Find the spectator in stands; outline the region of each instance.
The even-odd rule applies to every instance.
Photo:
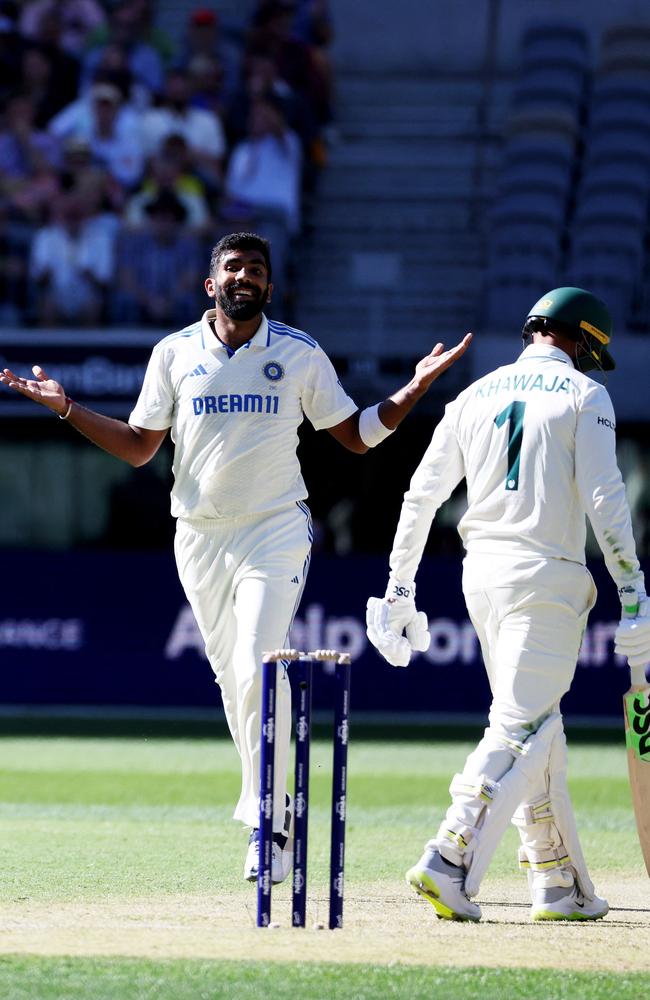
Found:
[[[149,7],[140,0],[113,0],[108,9],[108,25],[89,39],[90,46],[82,62],[82,90],[87,89],[95,78],[97,69],[107,45],[114,45],[124,52],[134,80],[144,86],[151,95],[158,95],[163,87],[166,57],[164,40],[151,29]]]
[[[0,100],[4,99],[6,95],[16,88],[17,84],[21,77],[23,54],[26,47],[25,41],[18,29],[19,8],[15,0],[0,0]]]
[[[42,38],[43,22],[54,14],[60,21],[59,43],[64,51],[76,57],[82,54],[88,37],[91,32],[105,25],[106,17],[103,7],[95,0],[28,0],[21,10],[20,21],[21,34],[30,39]]]
[[[53,221],[35,232],[29,267],[29,281],[36,294],[36,322],[42,326],[70,325],[85,326],[99,323],[104,315],[106,292],[113,275],[114,259],[113,241],[103,225],[92,216],[83,197],[73,190],[65,193],[55,202],[52,210]]]
[[[94,161],[106,167],[114,178],[127,190],[135,186],[142,176],[144,161],[139,124],[142,115],[132,107],[125,104],[119,87],[107,82],[97,82],[86,99],[82,98],[63,110],[50,124],[50,132],[63,140],[72,136],[88,140]]]
[[[121,213],[125,200],[123,188],[115,178],[104,168],[95,163],[89,141],[82,136],[71,135],[62,145],[62,161],[59,173],[59,182],[61,190],[87,191],[91,189],[98,189],[97,199],[102,211],[110,211],[112,218]]]
[[[328,0],[297,0],[294,6],[295,10],[292,28],[293,36],[313,47],[324,49],[331,44],[333,37],[333,26],[331,13]]]
[[[195,108],[203,109],[213,114],[222,122],[227,110],[227,101],[223,86],[223,71],[222,66],[216,56],[198,54],[193,56],[187,68],[190,85],[190,105]]]
[[[31,228],[16,222],[12,217],[12,207],[6,198],[0,196],[0,322],[4,325],[17,325],[24,322],[27,303],[27,269],[31,236]]]
[[[151,156],[159,152],[164,140],[172,134],[183,136],[191,150],[197,172],[207,186],[213,191],[221,189],[223,164],[226,147],[224,133],[220,119],[215,113],[191,106],[191,88],[188,74],[177,69],[168,72],[164,93],[157,106],[144,113],[142,131],[146,155]]]
[[[53,117],[77,97],[78,85],[78,66],[69,58],[61,58],[62,54],[50,46],[36,41],[24,47],[22,54],[19,79],[21,88],[28,91],[34,100],[35,110],[35,123],[40,128],[46,127]]]
[[[221,29],[220,18],[216,12],[208,8],[199,8],[190,13],[185,44],[176,62],[178,67],[191,72],[191,65],[196,57],[208,57],[211,61],[216,59],[221,68],[221,75],[220,87],[225,101],[229,101],[238,88],[242,51],[242,45],[226,35]]]
[[[289,234],[296,234],[300,227],[300,202],[302,157],[300,143],[295,133],[288,127],[280,109],[269,100],[260,99],[252,105],[249,116],[248,137],[232,150],[226,177],[225,192],[230,202],[242,205],[259,217],[268,213],[281,218]],[[274,247],[274,260],[278,258]]]
[[[133,12],[132,16],[139,26],[140,37],[155,49],[160,54],[164,67],[171,64],[178,46],[177,40],[170,37],[168,33],[159,26],[157,16],[161,5],[158,0],[109,0],[109,3],[127,3]]]
[[[190,147],[182,135],[172,133],[163,141],[160,152],[161,155],[174,161],[179,175],[179,185],[185,191],[193,193],[206,202],[213,215],[219,200],[213,196],[195,169],[195,160]]]
[[[31,178],[45,171],[51,170],[59,164],[59,145],[56,138],[35,126],[35,111],[34,102],[28,91],[18,90],[7,99],[0,123],[0,185],[5,192],[14,191],[29,182]]]
[[[53,199],[57,197],[59,189],[57,170],[60,160],[59,144],[52,136],[35,126],[35,111],[33,99],[28,92],[20,90],[11,95],[7,101],[0,129],[0,191],[7,201],[6,209],[9,213],[10,221],[15,225],[34,225],[42,222]]]
[[[10,207],[12,220],[31,227],[42,224],[44,219],[47,219],[54,199],[58,198],[60,191],[60,185],[56,172],[44,166],[42,171],[34,173],[28,183],[13,189],[8,199]]]
[[[118,241],[117,256],[119,264],[112,305],[113,316],[118,323],[134,323],[158,326],[172,329],[182,327],[197,306],[196,274],[201,264],[201,245],[198,239],[185,229],[186,213],[181,201],[171,191],[163,191],[147,207],[149,221],[146,228],[134,231],[123,230]]]
[[[277,65],[271,56],[264,50],[248,48],[243,62],[240,85],[228,108],[225,124],[229,142],[231,146],[245,138],[248,130],[248,120],[252,104],[261,99],[271,100],[281,110],[290,128],[298,134],[302,143],[304,155],[309,158],[311,146],[319,134],[319,125],[307,99],[302,94],[295,92],[279,74]]]
[[[254,15],[247,48],[266,52],[275,62],[280,76],[295,92],[303,95],[309,100],[318,121],[324,124],[331,120],[331,84],[329,72],[323,73],[322,61],[315,57],[314,48],[295,36],[293,29],[297,6],[295,0],[263,0]]]
[[[119,88],[122,94],[126,105],[137,111],[141,111],[150,106],[152,99],[149,89],[135,79],[129,66],[128,55],[124,49],[113,43],[109,43],[103,47],[97,65],[95,79],[90,83],[103,82],[110,82]]]
[[[70,174],[66,173],[62,178],[64,190],[73,190],[81,200],[86,213],[93,221],[95,228],[104,232],[109,240],[114,243],[117,237],[120,225],[121,196],[116,196],[116,188],[114,180],[105,168],[90,164],[87,168]]]
[[[295,133],[288,128],[280,110],[268,100],[258,100],[253,104],[249,117],[249,136],[233,148],[227,171],[223,211],[227,217],[237,218],[238,222],[248,221],[249,227],[269,240],[273,249],[274,267],[274,301],[278,310],[282,311],[285,296],[291,238],[299,232],[301,209],[301,176],[302,158],[300,142]]]
[[[39,46],[50,59],[53,67],[53,75],[57,89],[62,89],[62,99],[75,97],[78,90],[80,74],[80,62],[77,56],[67,52],[62,43],[62,38],[64,25],[61,11],[56,5],[52,5],[44,11],[37,23],[37,29],[30,43]]]
[[[149,223],[148,208],[162,192],[172,192],[185,210],[186,227],[199,235],[207,234],[211,220],[210,210],[202,186],[192,176],[183,172],[183,159],[163,150],[149,161],[146,175],[140,188],[128,201],[124,216],[126,224],[132,228],[141,228]]]
[[[332,114],[333,72],[328,51],[333,39],[333,24],[328,0],[298,0],[292,28],[294,37],[302,41],[310,47],[311,57],[316,75],[321,82],[322,91],[325,102],[322,107],[321,116],[323,125],[330,121]]]

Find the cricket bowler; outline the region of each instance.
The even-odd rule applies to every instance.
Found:
[[[241,760],[242,784],[234,818],[251,828],[244,870],[246,880],[256,881],[259,855],[258,818],[262,652],[288,646],[287,636],[303,590],[310,559],[312,528],[306,489],[297,457],[298,429],[305,416],[317,430],[325,429],[343,446],[359,455],[382,442],[398,425],[435,379],[466,351],[471,334],[447,352],[440,343],[418,363],[408,384],[380,403],[360,411],[342,387],[332,364],[318,343],[305,332],[266,318],[263,311],[273,292],[270,245],[254,233],[225,235],[213,249],[205,290],[213,305],[197,322],[163,339],[153,350],[142,389],[128,422],[112,419],[76,404],[38,365],[32,380],[3,369],[0,382],[50,409],[96,445],[138,468],[153,458],[169,431],[174,445],[171,513],[176,519],[175,554],[180,579],[195,616],[220,690],[227,722]],[[292,864],[291,801],[286,792],[291,722],[291,693],[285,662],[278,664],[272,878],[277,884],[288,876]]]
[[[447,407],[405,495],[390,557],[390,576],[385,598],[369,598],[367,609],[368,638],[391,665],[407,666],[413,648],[408,633],[416,618],[414,581],[434,515],[464,476],[467,487],[467,509],[458,526],[465,549],[462,582],[468,612],[479,639],[492,694],[488,728],[450,785],[451,803],[439,827],[406,877],[413,889],[431,902],[439,918],[478,921],[482,911],[473,899],[499,842],[511,819],[520,833],[519,865],[527,871],[534,920],[596,920],[608,913],[608,903],[596,894],[582,852],[568,790],[566,743],[559,703],[571,684],[587,619],[596,598],[596,588],[584,561],[587,515],[624,608],[617,636],[617,651],[650,660],[650,629],[630,631],[625,622],[630,607],[639,622],[647,616],[646,592],[632,533],[630,512],[615,452],[615,417],[608,391],[586,373],[615,368],[608,349],[613,325],[605,304],[584,289],[562,286],[547,293],[532,307],[523,327],[524,350],[515,362],[497,369],[469,386]]]

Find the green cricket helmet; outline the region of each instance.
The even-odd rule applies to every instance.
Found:
[[[612,331],[612,320],[605,303],[589,292],[575,287],[561,287],[550,291],[537,301],[530,311],[523,328],[524,343],[530,343],[534,332],[558,332],[579,344],[574,362],[577,369],[584,372],[596,369],[607,371],[615,369],[615,362],[606,347],[610,342]]]

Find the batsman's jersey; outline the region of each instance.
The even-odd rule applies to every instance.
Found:
[[[611,574],[618,586],[639,581],[640,575],[625,492],[615,453],[615,417],[607,389],[574,368],[570,358],[560,349],[535,344],[526,348],[515,363],[500,368],[472,384],[450,403],[406,492],[391,558],[391,569],[398,579],[413,581],[436,510],[465,476],[469,504],[458,529],[468,554],[554,559],[585,563],[586,513],[589,518]]]
[[[298,441],[297,430],[305,415],[317,430],[333,426],[355,413],[357,406],[341,387],[331,362],[316,341],[303,332],[264,317],[253,338],[233,353],[215,337],[211,323],[215,314],[211,309],[196,323],[162,340],[153,351],[138,400],[128,422],[146,429],[170,429],[175,446],[171,514],[188,519],[229,518],[266,513],[307,497],[296,452]]]

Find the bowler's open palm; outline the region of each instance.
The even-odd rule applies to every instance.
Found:
[[[0,373],[0,383],[45,406],[60,415],[65,413],[67,406],[66,397],[63,388],[59,383],[52,379],[38,366],[32,368],[35,379],[27,379],[17,375],[7,368],[3,369]]]
[[[415,370],[415,379],[422,388],[426,388],[464,354],[472,339],[472,333],[467,333],[462,340],[454,347],[445,352],[443,343],[437,343],[431,352],[417,363]]]

